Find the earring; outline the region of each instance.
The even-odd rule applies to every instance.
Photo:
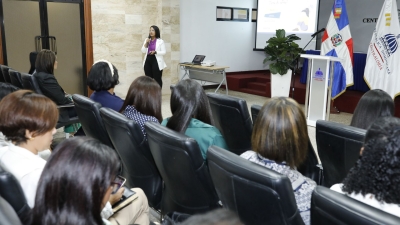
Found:
[[[34,137],[28,137],[28,140],[32,140],[31,141],[35,139]]]

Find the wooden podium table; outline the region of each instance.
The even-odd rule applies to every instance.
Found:
[[[228,96],[228,87],[226,77],[225,69],[230,68],[227,66],[219,66],[217,65],[209,67],[205,66],[180,63],[179,65],[181,69],[185,71],[184,75],[181,79],[181,80],[185,78],[187,75],[190,79],[194,79],[208,82],[219,83],[219,85],[215,91],[216,93],[223,83],[224,84],[225,84],[226,89],[226,93]]]

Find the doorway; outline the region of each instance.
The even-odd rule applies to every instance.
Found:
[[[86,76],[87,78],[88,64],[87,52],[89,49],[89,56],[93,57],[92,42],[91,31],[89,37],[86,31],[88,23],[85,20],[89,17],[84,13],[88,11],[83,0],[0,0],[1,3],[0,16],[3,22],[1,26],[2,51],[3,63],[18,71],[27,73],[30,67],[29,56],[30,52],[39,51],[42,49],[49,49],[55,52],[57,56],[58,68],[53,72],[59,83],[67,93],[87,95]],[[91,14],[90,16],[90,30],[91,28]],[[88,58],[91,64],[93,59]],[[88,44],[91,48],[86,48]]]

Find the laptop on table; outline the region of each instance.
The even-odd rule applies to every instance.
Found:
[[[203,55],[195,55],[194,60],[193,58],[192,62],[185,62],[181,64],[196,65],[201,65],[201,61],[202,63],[205,58],[205,56]]]

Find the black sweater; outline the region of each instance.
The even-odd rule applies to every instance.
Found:
[[[68,104],[73,102],[66,97],[65,98],[65,93],[64,91],[58,83],[54,75],[43,72],[39,72],[34,74],[39,86],[44,95],[48,97],[52,100],[58,105],[63,105]]]

